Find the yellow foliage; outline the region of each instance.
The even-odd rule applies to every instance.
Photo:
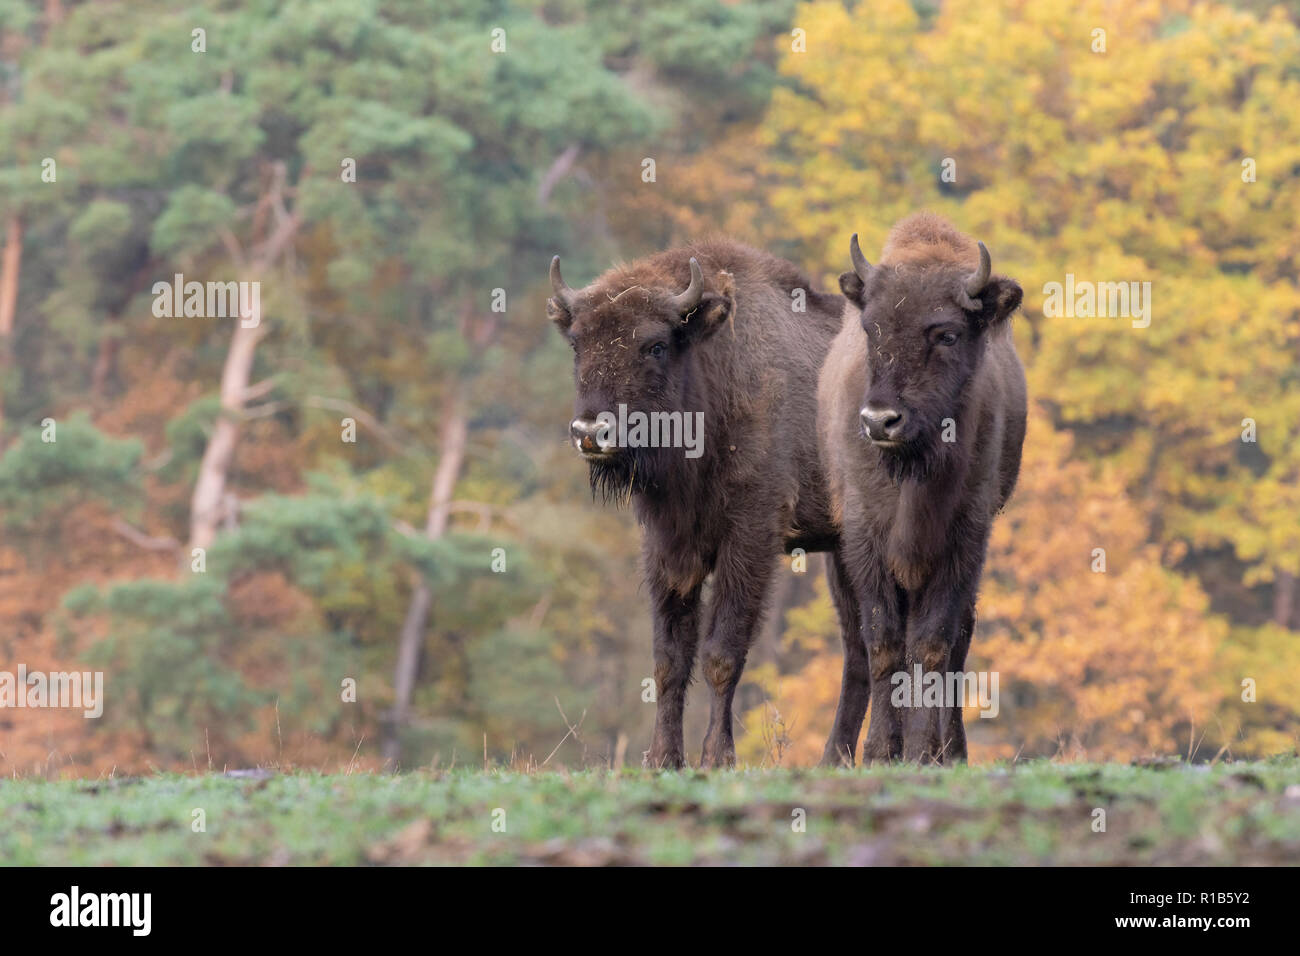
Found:
[[[1300,684],[1294,631],[1227,627],[1189,571],[1215,594],[1244,595],[1263,606],[1277,572],[1300,573],[1300,195],[1295,186],[1300,150],[1300,32],[1280,8],[1258,15],[1220,4],[1180,0],[1118,4],[1101,0],[949,0],[925,18],[906,0],[874,0],[851,7],[828,0],[801,5],[794,22],[806,31],[808,50],[782,58],[787,87],[778,91],[750,151],[734,150],[745,181],[769,184],[767,241],[807,262],[823,263],[826,283],[848,266],[847,237],[856,231],[870,256],[895,220],[922,207],[941,212],[989,244],[996,270],[1021,281],[1026,297],[1016,334],[1038,411],[1028,438],[1020,488],[992,541],[973,660],[1003,674],[1004,714],[972,727],[972,753],[989,756],[1060,750],[1104,758],[1192,750],[1203,732],[1238,751],[1269,752],[1289,740],[1279,727],[1300,717],[1298,706],[1275,699],[1278,712],[1215,710],[1235,695],[1242,666],[1261,673],[1271,660],[1289,686]],[[1049,315],[1051,284],[1149,282],[1149,314]],[[781,676],[776,706],[788,716],[829,729],[838,670],[819,660],[804,673]],[[1201,561],[1224,552],[1240,565],[1241,581],[1221,581],[1224,566]],[[821,742],[810,737],[790,754],[802,762],[819,756]],[[1088,570],[1093,546],[1107,548],[1108,572]]]

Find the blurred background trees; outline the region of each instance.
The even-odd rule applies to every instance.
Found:
[[[932,207],[982,239],[1027,292],[1017,334],[1035,402],[1021,487],[994,535],[971,666],[999,670],[1003,700],[998,720],[972,721],[972,757],[1264,754],[1295,748],[1300,670],[1300,244],[1300,134],[1297,7],[1244,3],[946,2],[595,2],[231,2],[212,9],[151,2],[0,2],[0,668],[105,669],[109,704],[100,722],[50,712],[0,712],[0,771],[286,762],[318,767],[543,758],[575,726],[553,763],[638,762],[650,729],[650,636],[630,515],[594,504],[564,435],[571,398],[570,354],[544,318],[547,261],[558,250],[575,286],[617,261],[712,231],[728,232],[796,260],[832,289],[854,230],[871,256],[901,214]],[[800,575],[788,561],[739,700],[749,761],[802,763],[819,757],[839,689],[838,638],[817,558]],[[1045,316],[1043,286],[1066,277],[1152,282],[1152,322]],[[155,315],[153,284],[187,279],[261,282],[261,322]]]

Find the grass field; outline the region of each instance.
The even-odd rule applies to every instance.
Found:
[[[460,770],[399,775],[274,773],[252,777],[173,775],[81,781],[0,780],[0,862],[13,865],[587,864],[1292,864],[1300,862],[1300,762],[1292,758],[1259,763],[1154,767],[1034,763],[937,771],[900,767],[847,771],[743,771],[730,773],[556,772],[525,774]],[[1096,808],[1105,809],[1105,832],[1093,831]],[[202,810],[206,832],[194,832],[195,810]]]

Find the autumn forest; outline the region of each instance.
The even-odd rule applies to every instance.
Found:
[[[0,670],[103,671],[105,707],[98,720],[69,709],[0,709],[0,776],[51,776],[208,767],[639,766],[654,718],[650,625],[633,513],[595,500],[567,434],[573,399],[572,353],[546,319],[549,261],[557,252],[574,287],[619,263],[698,237],[723,233],[796,262],[824,291],[837,292],[853,232],[872,255],[903,215],[933,209],[988,245],[997,267],[1025,288],[1013,335],[1026,369],[1031,410],[1019,485],[990,540],[969,667],[1001,676],[998,716],[966,715],[972,763],[1028,757],[1099,761],[1174,756],[1197,761],[1294,753],[1300,731],[1300,20],[1300,4],[1187,0],[777,0],[602,3],[598,0],[237,0],[189,6],[152,0],[0,0]],[[841,647],[820,554],[784,559],[735,704],[737,755],[748,766],[804,766],[819,760],[840,691]],[[707,709],[698,683],[688,699],[686,741],[696,759]]]

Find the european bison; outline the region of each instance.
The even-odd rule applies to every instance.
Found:
[[[643,530],[643,555],[653,614],[657,713],[647,766],[683,767],[682,714],[698,643],[701,587],[711,573],[713,589],[700,658],[713,697],[701,766],[733,766],[732,702],[781,550],[833,551],[838,540],[817,449],[815,380],[829,344],[839,328],[844,301],[838,295],[819,293],[794,265],[738,243],[719,238],[668,251],[611,269],[581,291],[566,286],[556,256],[552,263],[548,315],[575,350],[576,411],[570,426],[572,442],[588,463],[592,488],[607,500],[631,498]],[[831,582],[840,601],[846,580],[832,561]],[[649,417],[649,433],[634,430],[637,414]],[[850,655],[865,679],[865,650]],[[693,422],[702,423],[702,436],[685,432]],[[846,624],[846,637],[858,634],[857,624]]]
[[[862,760],[965,761],[966,743],[960,706],[898,708],[891,705],[892,677],[899,674],[962,672],[973,631],[976,595],[992,521],[1011,493],[1018,475],[1026,420],[1026,383],[1007,319],[1021,302],[1022,290],[1014,280],[991,274],[989,253],[938,215],[917,213],[893,227],[877,267],[865,261],[854,235],[849,246],[854,268],[839,278],[849,304],[819,380],[821,448],[841,533],[841,555],[858,602],[866,616],[872,714]],[[836,725],[838,754],[851,756],[859,728]],[[845,685],[840,709],[856,712],[859,688]]]

